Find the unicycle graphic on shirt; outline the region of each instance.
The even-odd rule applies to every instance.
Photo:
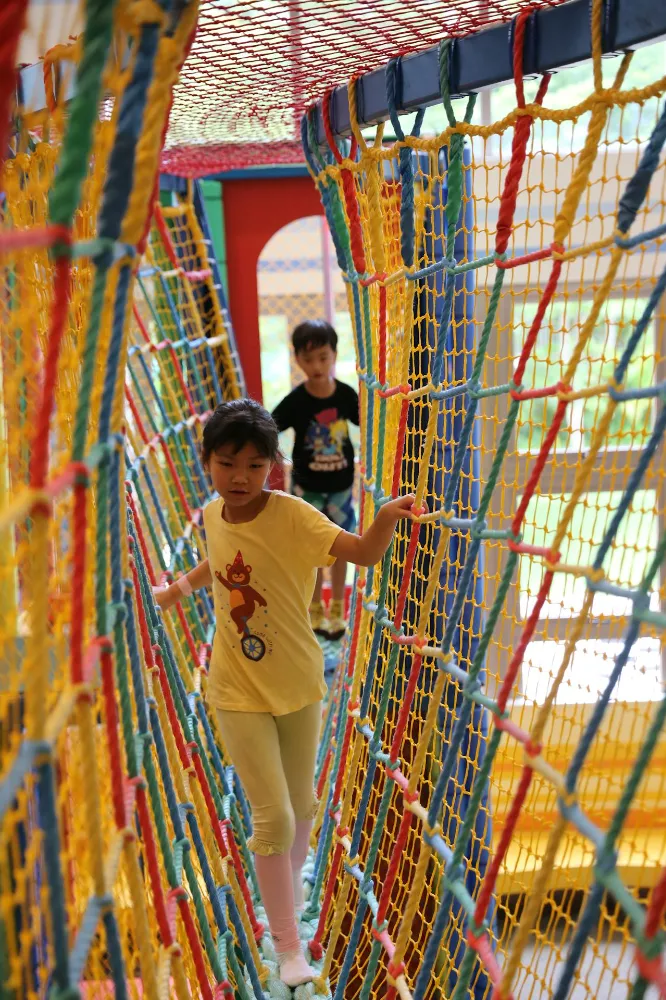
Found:
[[[241,648],[244,656],[249,659],[255,661],[261,660],[266,651],[266,646],[263,640],[257,635],[251,633],[246,622],[244,628],[244,635],[241,641]]]
[[[229,610],[230,616],[241,638],[241,649],[246,658],[255,662],[261,660],[266,651],[266,645],[262,638],[251,631],[248,622],[253,615],[257,606],[266,607],[267,603],[265,599],[250,583],[252,568],[249,564],[245,564],[241,551],[239,550],[233,563],[226,566],[227,576],[217,571],[215,575],[220,584],[229,592]]]

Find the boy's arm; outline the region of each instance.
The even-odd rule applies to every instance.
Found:
[[[279,432],[289,429],[293,426],[293,419],[292,408],[289,401],[289,396],[285,396],[272,412],[272,416],[277,426]]]
[[[359,401],[359,395],[353,387],[349,387],[350,391],[349,408],[348,419],[357,426],[360,426]]]
[[[335,558],[350,562],[360,566],[373,566],[381,560],[391,541],[398,521],[411,516],[415,497],[409,494],[388,502],[381,508],[372,524],[362,536],[343,531],[338,534],[330,550],[330,555]]]
[[[186,581],[185,587],[189,586],[192,591],[211,586],[213,581],[208,558],[186,574],[180,579]],[[164,612],[179,602],[185,595],[177,581],[164,588],[154,589],[153,593],[155,602]]]

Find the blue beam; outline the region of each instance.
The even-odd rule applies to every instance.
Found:
[[[526,76],[537,75],[576,64],[591,58],[590,0],[573,0],[558,7],[541,9],[530,17],[526,27],[523,67]],[[513,23],[505,23],[452,42],[450,92],[452,97],[458,97],[511,81],[513,77],[512,60]],[[636,48],[666,36],[666,3],[651,0],[605,0],[603,52],[609,54]],[[399,111],[408,113],[440,102],[438,45],[421,52],[406,56],[401,60],[397,101]],[[388,120],[386,69],[382,67],[361,77],[357,84],[357,101],[359,122],[362,126],[375,124]],[[348,136],[351,130],[346,85],[336,89],[331,97],[330,112],[331,126],[336,136]],[[317,136],[320,144],[326,144],[320,105],[317,114]]]
[[[161,172],[159,180],[160,191],[167,192],[173,192],[183,194],[187,192],[187,178]]]
[[[303,156],[303,162],[286,165],[271,165],[224,170],[206,175],[205,180],[217,180],[223,182],[241,180],[290,178],[295,177],[308,177],[308,170]]]

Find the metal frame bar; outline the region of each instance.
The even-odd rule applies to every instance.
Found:
[[[523,65],[525,76],[538,75],[576,64],[592,58],[590,0],[573,0],[565,5],[536,11],[527,21]],[[514,22],[495,26],[452,42],[450,94],[456,98],[513,80],[512,57]],[[666,4],[657,0],[605,0],[603,52],[612,54],[645,45],[666,36]],[[439,83],[438,45],[421,52],[406,56],[400,62],[397,110],[402,113],[437,104],[441,99]],[[386,94],[386,70],[382,67],[359,78],[357,85],[358,120],[361,126],[377,124],[389,119]],[[351,133],[347,89],[344,85],[336,89],[330,97],[331,128],[336,136],[346,137]],[[317,108],[317,138],[322,145],[326,143],[320,102]]]

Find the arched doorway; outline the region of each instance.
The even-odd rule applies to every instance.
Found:
[[[263,248],[257,263],[257,276],[263,401],[270,410],[302,379],[291,349],[291,334],[295,326],[307,320],[325,319],[334,326],[338,334],[338,360],[336,372],[338,378],[352,385],[356,382],[355,358],[352,329],[345,289],[335,257],[327,225],[322,216],[309,216],[291,222],[273,235]]]
[[[260,255],[273,234],[295,220],[308,216],[320,215],[322,210],[318,192],[309,176],[233,180],[224,183],[222,189],[227,251],[227,274],[230,312],[241,362],[244,372],[248,394],[256,399],[262,400],[262,383],[257,276],[257,266]]]

